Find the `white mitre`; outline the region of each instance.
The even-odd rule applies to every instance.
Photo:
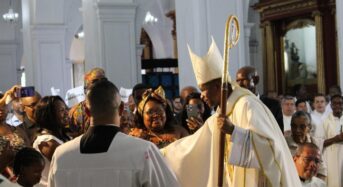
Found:
[[[222,69],[223,59],[221,54],[213,38],[212,39],[212,43],[206,55],[202,57],[200,57],[193,53],[188,44],[188,47],[189,53],[193,67],[194,72],[196,77],[197,83],[199,85],[203,84],[215,79],[220,78],[221,78],[222,74]]]

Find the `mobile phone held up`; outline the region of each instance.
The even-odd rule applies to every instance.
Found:
[[[197,117],[199,112],[199,110],[197,106],[195,105],[187,104],[189,105],[186,105],[187,114],[188,118],[195,117]]]
[[[18,89],[17,90],[17,97],[30,97],[34,96],[35,92],[35,90],[33,86],[30,86],[26,87],[22,87]]]

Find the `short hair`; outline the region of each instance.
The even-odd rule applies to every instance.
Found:
[[[287,100],[292,100],[295,104],[295,97],[287,95],[282,98],[282,103]]]
[[[142,83],[139,83],[135,85],[132,90],[132,94],[137,90],[143,89],[147,89],[151,88],[147,85]]]
[[[101,80],[103,81],[99,81],[92,85],[87,93],[87,97],[88,103],[90,107],[90,112],[91,116],[95,117],[107,116],[112,115],[118,110],[121,103],[120,99],[117,99],[119,95],[119,92],[117,87],[111,82],[107,80]]]
[[[28,147],[25,147],[18,151],[18,152],[15,157],[13,165],[14,174],[17,176],[20,175],[20,171],[22,167],[27,167],[34,163],[41,162],[45,164],[46,164],[44,159],[42,155],[36,150],[32,148]]]
[[[300,103],[305,103],[308,101],[305,99],[297,99],[297,100],[295,103],[296,108]]]
[[[313,97],[313,101],[314,101],[316,97],[324,97],[325,101],[326,99],[326,98],[324,94],[320,93],[316,93]]]
[[[148,85],[141,83],[139,83],[135,85],[132,90],[132,94],[134,101],[135,104],[138,105],[139,101],[137,98],[136,91],[139,90],[144,90],[142,89],[146,90],[150,88]],[[141,100],[141,95],[140,98]]]
[[[330,98],[331,103],[332,102],[334,98],[339,98],[343,100],[343,96],[338,94],[334,95]]]
[[[293,155],[298,156],[300,156],[304,149],[307,148],[315,149],[316,151],[320,151],[319,147],[315,144],[311,142],[307,142],[305,143],[299,144],[297,149],[296,150],[295,154]]]
[[[298,117],[303,117],[303,116],[307,118],[309,121],[309,128],[313,127],[311,125],[311,117],[309,113],[302,111],[298,111],[296,112],[292,115],[291,122],[291,126],[293,126],[295,119],[300,118]]]

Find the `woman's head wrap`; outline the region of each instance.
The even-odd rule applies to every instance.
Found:
[[[159,102],[165,107],[167,106],[167,101],[165,97],[165,93],[163,88],[161,87],[163,86],[159,86],[158,88],[153,91],[154,90],[150,89],[146,90],[143,94],[142,99],[138,106],[138,112],[142,117],[143,115],[144,108],[147,102],[151,99],[157,100]]]

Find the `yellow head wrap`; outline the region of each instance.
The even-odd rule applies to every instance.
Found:
[[[150,89],[146,90],[143,94],[142,99],[138,105],[138,112],[142,117],[143,115],[144,108],[147,102],[151,99],[157,100],[157,101],[161,103],[164,107],[167,106],[167,101],[165,97],[165,92],[161,85],[158,88],[153,91],[154,90]]]

